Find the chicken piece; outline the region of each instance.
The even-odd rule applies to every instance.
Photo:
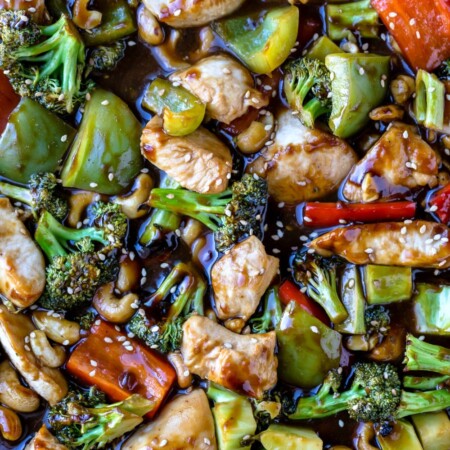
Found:
[[[214,264],[211,274],[211,278],[215,301],[215,305],[218,317],[222,320],[240,318],[246,321],[254,314],[261,298],[279,269],[279,258],[267,255],[264,246],[258,238],[252,236],[233,247],[227,254]]]
[[[232,57],[222,54],[207,57],[185,70],[172,74],[170,79],[175,82],[180,82],[182,86],[198,97],[206,106],[206,114],[211,118],[227,124],[240,117],[248,111],[249,107],[262,108],[268,104],[268,99],[260,92],[254,88],[254,83],[250,72]]]
[[[25,338],[29,336],[31,332],[36,330],[30,318],[21,313],[14,314],[9,312],[4,306],[0,306],[0,342],[15,367],[28,384],[30,388],[46,400],[52,405],[58,402],[66,395],[68,388],[66,380],[58,369],[50,368],[42,365],[32,352],[25,342]]]
[[[439,155],[418,135],[416,127],[397,122],[392,124],[382,136],[368,152],[362,160],[357,163],[351,171],[343,189],[343,196],[351,202],[368,202],[380,199],[398,198],[414,189],[426,186],[432,188],[438,184],[438,170],[441,162]]]
[[[176,28],[181,28],[201,26],[225,16],[235,11],[243,4],[245,0],[179,0],[175,1],[165,0],[144,0],[143,2],[146,8],[150,10],[160,21]]]
[[[343,257],[353,264],[371,264],[443,269],[450,267],[450,229],[444,225],[435,222],[415,221],[410,223],[398,222],[368,224],[337,228],[319,237],[310,243],[310,247],[322,256],[329,256],[335,254]]]
[[[181,137],[168,136],[162,129],[163,121],[156,116],[145,126],[141,139],[141,151],[148,160],[175,180],[183,187],[196,192],[209,194],[222,192],[227,188],[228,180],[231,176],[232,164],[232,158],[229,149],[212,133],[201,127],[189,135]]]
[[[33,304],[41,295],[45,286],[45,263],[43,255],[31,238],[29,232],[17,215],[10,202],[7,198],[0,198],[0,292],[15,305],[20,308],[25,308]]]
[[[269,192],[277,202],[296,203],[317,199],[325,196],[337,190],[338,186],[347,175],[357,160],[356,154],[346,142],[332,135],[316,129],[306,128],[290,111],[283,110],[277,114],[278,127],[273,143],[254,164],[263,165],[263,169],[259,174],[267,179]]]
[[[183,324],[183,336],[181,351],[184,361],[190,372],[219,384],[234,391],[256,398],[261,398],[264,392],[274,387],[277,381],[277,368],[278,362],[275,354],[276,336],[274,331],[263,334],[253,334],[241,335],[232,332],[207,317],[197,316],[192,316]]]
[[[28,443],[24,450],[69,450],[66,446],[60,443],[48,430],[45,425],[42,425],[31,441]]]
[[[122,445],[122,450],[156,450],[162,447],[166,450],[213,450],[217,448],[215,436],[214,423],[206,394],[200,389],[196,389],[186,395],[180,395],[176,397],[166,405],[156,420],[141,427]]]

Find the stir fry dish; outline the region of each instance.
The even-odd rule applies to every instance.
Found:
[[[417,0],[0,0],[0,450],[450,450],[450,2]]]

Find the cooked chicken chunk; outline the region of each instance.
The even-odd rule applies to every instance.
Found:
[[[66,394],[68,388],[66,380],[59,370],[43,366],[38,360],[25,342],[25,338],[36,329],[35,328],[30,318],[21,313],[14,314],[9,312],[4,306],[0,306],[0,342],[15,367],[28,384],[30,388],[50,403],[54,404],[61,400]]]
[[[173,27],[178,28],[193,27],[203,25],[232,13],[242,5],[245,0],[180,0],[176,1],[164,0],[143,0],[144,5],[157,17],[159,21],[167,24]]]
[[[24,308],[29,306],[35,302],[41,295],[45,286],[45,262],[42,254],[30,236],[29,232],[21,221],[17,216],[9,200],[5,198],[0,198],[0,293],[4,295],[7,299],[20,308]]]
[[[207,115],[211,118],[227,124],[245,114],[250,107],[261,108],[268,104],[268,99],[254,88],[254,83],[249,71],[237,61],[229,56],[222,54],[206,57],[189,68],[171,75],[170,80],[179,82],[188,90],[197,96],[206,106]]]
[[[168,135],[163,131],[161,119],[156,116],[145,126],[141,139],[141,151],[148,160],[175,180],[184,188],[201,193],[218,193],[223,191],[227,188],[228,180],[231,174],[232,164],[232,158],[229,149],[214,135],[204,128],[200,127],[192,134],[182,137],[173,137]]]
[[[328,256],[335,254],[343,257],[353,264],[372,264],[415,267],[420,268],[445,268],[450,267],[450,229],[444,225],[433,222],[421,221],[415,221],[411,223],[398,222],[357,225],[336,229],[319,237],[310,243],[310,247],[323,256]]]
[[[264,169],[258,173],[267,178],[269,192],[278,202],[297,203],[317,199],[325,196],[335,191],[357,160],[357,156],[350,146],[340,139],[322,131],[305,127],[292,113],[284,109],[277,115],[278,127],[273,144],[269,146],[255,165],[262,164]]]
[[[402,123],[393,123],[389,128],[368,152],[362,160],[357,163],[351,171],[349,177],[344,186],[343,191],[344,196],[350,201],[359,202],[369,202],[383,198],[398,197],[416,188],[425,186],[434,187],[438,184],[438,170],[440,163],[440,156],[418,135],[416,127],[406,125]]]
[[[217,448],[215,436],[214,423],[206,394],[200,389],[195,389],[190,394],[177,396],[164,407],[157,419],[139,428],[122,446],[122,450],[156,450],[164,446],[164,450],[213,450]]]
[[[181,351],[184,361],[190,372],[210,380],[235,391],[260,399],[264,392],[272,388],[277,383],[277,359],[275,355],[276,338],[275,333],[240,335],[232,332],[208,318],[199,316],[191,316],[185,323],[183,327],[183,337]]]
[[[69,450],[66,446],[60,443],[48,430],[44,424],[35,435],[25,448],[25,450]]]
[[[252,236],[233,247],[227,254],[214,264],[211,274],[212,285],[214,293],[216,310],[219,319],[224,320],[234,318],[240,318],[247,321],[257,309],[260,299],[279,270],[279,258],[267,255],[264,246],[258,238]]]

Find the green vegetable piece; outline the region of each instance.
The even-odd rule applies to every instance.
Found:
[[[263,74],[270,73],[280,66],[287,58],[297,39],[299,24],[299,9],[294,6],[276,8],[259,13],[226,19],[215,24],[215,29],[225,42],[248,67],[252,72]]]
[[[439,386],[446,384],[450,381],[450,375],[445,375],[441,376],[420,377],[410,376],[405,376],[403,379],[403,386],[408,389],[425,390],[430,390],[435,389]]]
[[[315,387],[323,381],[329,370],[339,367],[341,348],[341,334],[325,325],[318,319],[311,315],[294,302],[290,302],[284,312],[276,331],[279,348],[278,359],[278,377],[283,381],[300,387],[309,388]]]
[[[414,426],[422,444],[423,450],[448,450],[450,439],[450,420],[447,413],[444,410],[439,412],[425,413],[412,416]]]
[[[142,160],[140,152],[140,145],[141,125],[125,103],[113,93],[97,88],[93,93],[90,101],[86,103],[85,111],[79,130],[64,164],[61,176],[65,187],[89,190],[109,195],[119,194],[127,188],[142,167]]]
[[[166,133],[172,136],[182,136],[187,135],[195,131],[201,124],[205,116],[206,106],[195,96],[181,86],[175,87],[170,81],[157,78],[150,84],[145,94],[142,104],[145,108],[157,114],[163,118],[163,128]]]
[[[442,83],[435,74],[431,74],[423,70],[419,70],[416,77],[416,95],[414,103],[414,113],[419,124],[435,130],[443,130],[444,126],[445,99],[446,91],[443,81]]]
[[[450,286],[442,285],[435,285],[424,283],[416,283],[416,289],[417,293],[413,298],[413,321],[416,333],[420,334],[446,336],[450,336]]]
[[[126,0],[97,0],[95,4],[95,9],[102,13],[102,20],[101,25],[83,33],[83,39],[87,46],[92,46],[110,44],[137,31],[134,15]]]
[[[365,266],[365,280],[367,301],[370,305],[391,303],[404,300],[410,300],[412,293],[412,270],[408,267],[400,267],[371,265]]]
[[[337,332],[347,334],[366,334],[365,315],[365,300],[362,285],[358,268],[353,265],[347,266],[342,275],[341,282],[341,293],[340,297],[349,315],[349,317],[339,324],[334,325]]]
[[[277,424],[271,424],[268,429],[262,432],[259,438],[261,443],[266,450],[295,450],[299,449],[306,450],[322,450],[323,446],[323,442],[314,431],[306,427],[293,426]]]
[[[348,37],[352,31],[357,31],[361,37],[368,38],[374,38],[378,37],[378,29],[380,25],[378,18],[378,14],[371,6],[371,0],[362,0],[362,1],[343,3],[345,4],[327,4],[325,11],[326,15],[327,33],[332,40],[339,40]]]
[[[75,130],[61,119],[36,102],[28,98],[23,98],[10,116],[6,128],[0,138],[0,175],[20,183],[27,183],[33,174],[43,172],[52,172],[56,171],[61,159],[68,148],[75,134]]]
[[[321,62],[325,62],[325,58],[330,54],[338,53],[342,53],[342,51],[331,39],[326,36],[323,36],[316,40],[312,46],[308,51],[306,55],[310,58],[320,60]]]
[[[382,103],[388,92],[389,56],[383,56],[372,54],[357,54],[342,53],[328,55],[325,59],[325,64],[332,74],[332,83],[331,88],[332,92],[333,106],[329,122],[329,126],[335,135],[342,138],[347,138],[359,132],[369,121],[369,112]]]
[[[398,420],[393,425],[393,431],[385,437],[381,433],[377,435],[377,440],[382,450],[423,450],[422,446],[415,432],[412,424],[404,420]]]

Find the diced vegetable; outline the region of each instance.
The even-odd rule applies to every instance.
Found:
[[[325,377],[328,371],[339,366],[341,351],[341,334],[325,325],[319,320],[307,312],[293,300],[288,304],[278,325],[276,331],[279,348],[278,359],[278,376],[283,381],[304,388],[311,388],[321,383]]]
[[[366,223],[391,220],[396,221],[414,218],[416,211],[416,202],[403,201],[399,202],[363,203],[346,203],[342,202],[332,203],[322,203],[316,202],[306,203],[303,210],[304,223],[309,227],[329,227],[349,222],[364,222]]]
[[[294,6],[276,8],[249,16],[247,15],[226,19],[216,23],[215,29],[225,42],[249,68],[253,73],[268,74],[280,66],[287,58],[296,41],[299,27],[299,9]],[[254,26],[248,26],[253,22]]]
[[[325,63],[331,73],[332,83],[331,87],[333,103],[333,107],[329,122],[329,126],[335,135],[342,138],[347,138],[357,133],[369,120],[369,112],[382,103],[388,91],[389,57],[372,54],[357,54],[341,53],[326,56]]]
[[[5,129],[0,138],[0,175],[20,183],[27,183],[31,175],[40,172],[54,172],[57,168],[61,159],[68,148],[75,134],[75,130],[61,119],[36,102],[28,98],[23,98],[18,105],[10,115]]]
[[[447,413],[444,410],[439,412],[418,414],[412,416],[414,426],[422,444],[423,450],[448,450],[450,439],[450,420]]]
[[[206,106],[194,95],[181,86],[175,87],[170,81],[157,78],[150,84],[145,94],[142,104],[146,108],[162,117],[163,121],[163,128],[166,133],[172,136],[183,136],[194,132],[201,124],[205,115]]]
[[[20,101],[20,97],[16,94],[11,85],[7,77],[0,70],[0,136],[5,128],[7,124],[9,116],[16,107]]]
[[[363,0],[359,1],[336,4],[327,4],[325,9],[326,17],[327,33],[330,38],[334,40],[339,40],[348,37],[353,31],[357,31],[361,37],[368,38],[374,38],[378,37],[378,29],[379,27],[378,14],[371,6],[370,0]]]
[[[365,268],[365,282],[367,301],[370,305],[389,303],[410,299],[412,294],[412,271],[410,267],[399,267],[375,265],[367,265]]]
[[[263,431],[260,435],[259,440],[266,450],[295,450],[299,449],[306,450],[322,450],[323,446],[323,442],[314,431],[306,427],[284,425],[280,424],[271,424],[267,430]]]
[[[79,130],[64,164],[61,176],[64,186],[80,189],[91,190],[104,194],[113,195],[121,193],[129,186],[142,167],[142,160],[140,150],[140,143],[141,125],[125,103],[113,93],[97,88],[93,93],[91,99],[86,103],[85,110]]]
[[[111,324],[101,321],[100,324],[94,324],[88,337],[78,345],[72,353],[67,363],[67,369],[69,373],[88,385],[95,385],[113,400],[118,401],[124,400],[131,394],[138,394],[155,402],[155,407],[147,416],[153,417],[169,393],[176,378],[176,374],[172,367],[155,352],[131,339],[124,333],[119,331]],[[125,340],[131,341],[129,345],[123,346]],[[95,367],[91,364],[93,360],[97,363]]]
[[[72,19],[75,24],[80,28],[85,30],[89,30],[93,28],[97,27],[101,24],[102,20],[102,13],[93,9],[88,9],[89,4],[89,0],[75,0],[73,7],[73,15]]]
[[[445,92],[446,92],[444,84],[438,79],[436,75],[427,72],[423,70],[419,70],[416,77],[416,95],[414,103],[414,113],[419,124],[435,130],[442,130],[444,126]]]
[[[433,194],[429,202],[430,206],[438,209],[434,212],[442,223],[447,224],[450,222],[450,183]]]
[[[430,390],[435,389],[439,386],[446,384],[450,381],[450,375],[444,375],[442,376],[425,376],[421,377],[417,376],[405,376],[403,379],[403,386],[409,389],[426,390]]]
[[[44,0],[0,0],[0,10],[3,9],[19,11],[27,10],[30,14],[32,18],[36,23],[41,24],[45,23],[48,19],[48,14],[46,8],[46,3],[49,3]]]
[[[335,325],[336,332],[337,331],[344,334],[366,334],[365,315],[365,300],[358,267],[351,265],[347,266],[342,275],[341,282],[341,290],[340,297],[349,315],[342,323]]]
[[[409,1],[397,0],[372,0],[371,3],[394,38],[406,59],[415,70],[420,69],[431,71],[440,65],[442,61],[450,57],[450,10],[447,0],[430,1],[426,0],[413,0]]]
[[[310,58],[317,59],[325,63],[325,59],[329,54],[340,53],[343,51],[330,39],[326,36],[322,36],[317,40],[315,41],[313,45],[308,51],[306,55]]]
[[[405,420],[399,420],[394,423],[392,432],[385,436],[381,433],[377,433],[377,440],[382,450],[422,450],[422,446],[415,432],[412,424]]]
[[[450,336],[450,286],[444,285],[436,285],[425,283],[416,283],[416,294],[413,298],[413,309],[414,327],[417,334],[437,335],[444,336]]]

